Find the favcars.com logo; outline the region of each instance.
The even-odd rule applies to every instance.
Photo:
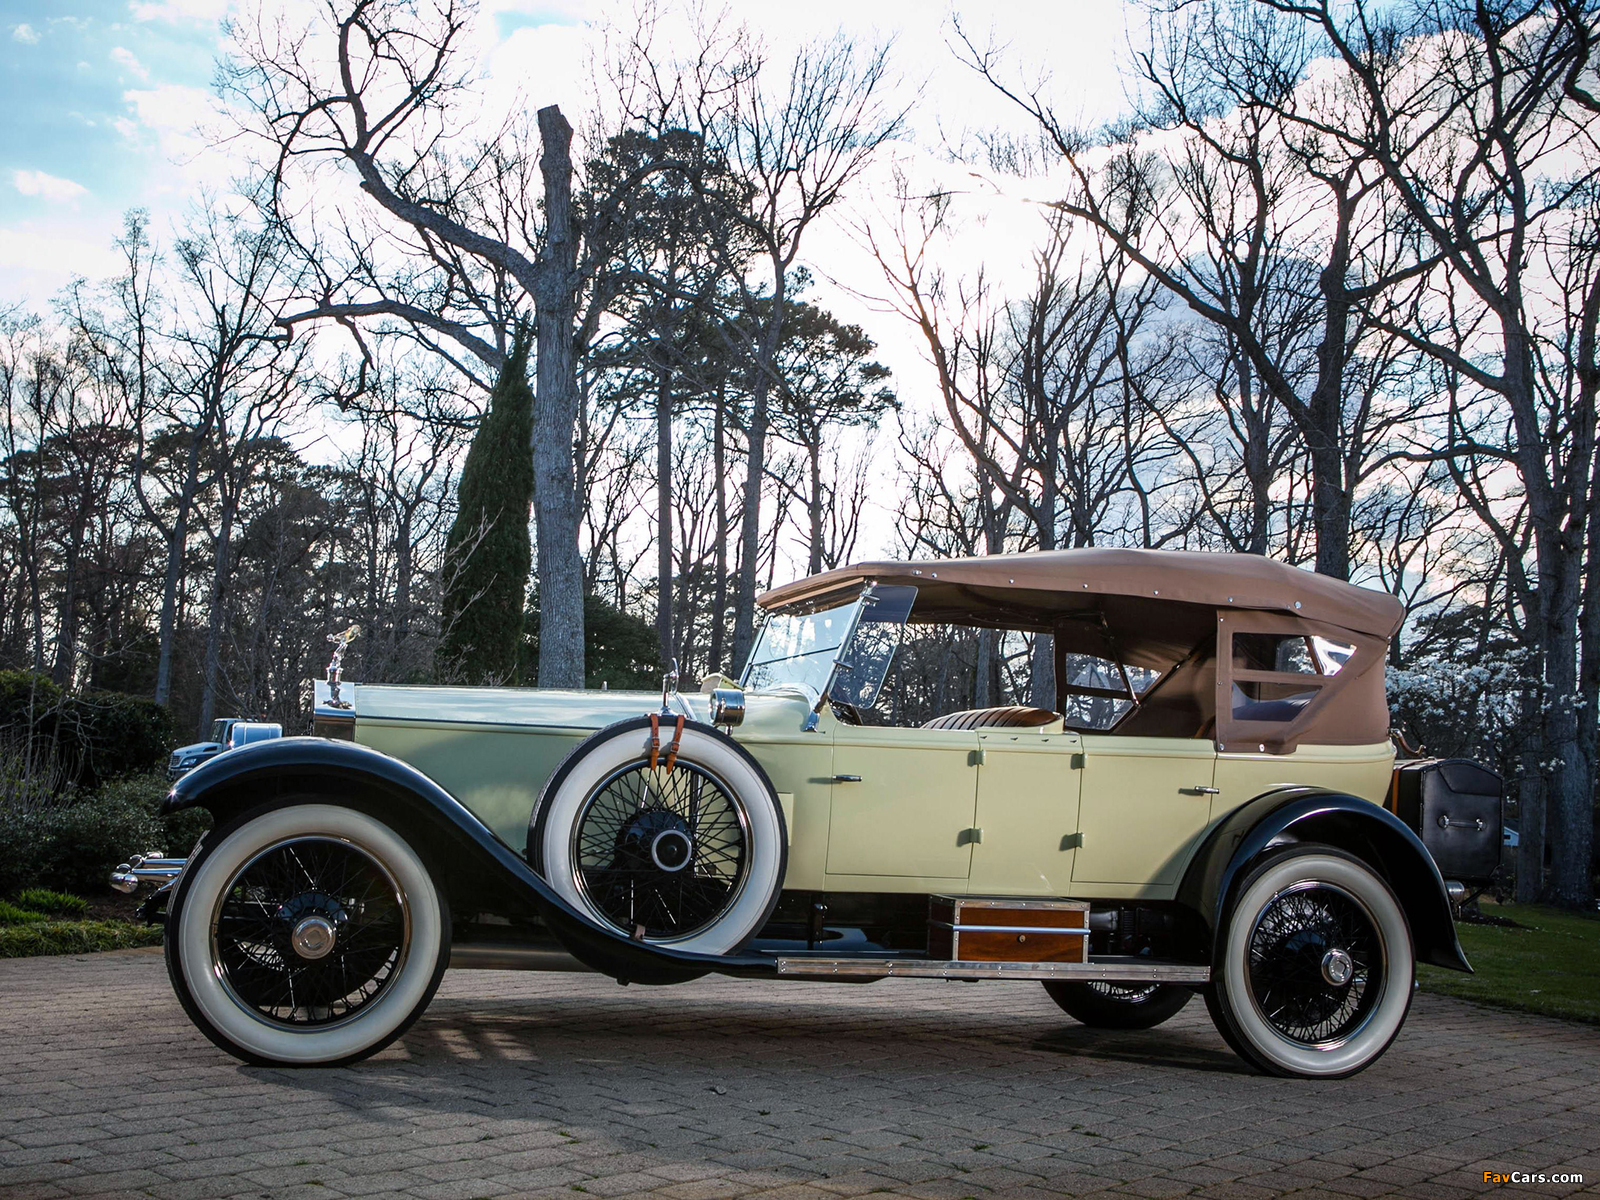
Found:
[[[1483,1182],[1490,1184],[1584,1184],[1583,1174],[1564,1173],[1511,1171],[1506,1173],[1486,1171],[1483,1174]]]

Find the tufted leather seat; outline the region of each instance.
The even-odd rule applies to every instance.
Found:
[[[925,723],[923,729],[966,730],[997,727],[1032,728],[1049,724],[1059,719],[1057,714],[1048,710],[1020,705],[1010,705],[960,711],[944,714]]]

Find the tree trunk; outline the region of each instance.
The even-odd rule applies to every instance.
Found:
[[[170,699],[172,662],[179,587],[186,548],[188,522],[198,484],[200,449],[210,427],[210,420],[192,433],[186,462],[184,483],[179,495],[168,550],[158,628],[158,655],[156,679],[153,698],[157,704],[167,705]]]
[[[546,234],[538,259],[537,304],[537,357],[532,449],[535,485],[535,517],[540,608],[539,687],[584,687],[584,658],[583,565],[579,550],[580,513],[576,494],[574,445],[578,401],[575,349],[577,235],[573,219],[571,143],[572,128],[555,105],[537,112],[543,150],[540,162],[545,192]]]
[[[1344,393],[1348,335],[1352,304],[1348,289],[1350,226],[1354,218],[1355,202],[1349,197],[1349,182],[1335,188],[1338,215],[1327,261],[1319,276],[1323,315],[1323,337],[1317,349],[1318,373],[1307,405],[1310,426],[1302,430],[1311,459],[1313,521],[1316,532],[1316,573],[1348,581],[1351,498],[1346,483],[1342,451],[1341,407]]]
[[[724,663],[723,659],[727,622],[727,550],[730,526],[724,482],[726,477],[726,384],[721,384],[715,401],[713,434],[713,476],[715,491],[715,511],[716,529],[713,570],[709,659],[711,671],[735,675],[742,666],[742,662]]]
[[[1046,433],[1052,441],[1044,465],[1040,499],[1036,511],[1036,525],[1039,549],[1045,551],[1057,549],[1056,517],[1058,506],[1058,487],[1059,453],[1058,432],[1053,430]],[[1053,635],[1041,633],[1034,636],[1030,677],[1030,702],[1034,707],[1054,711],[1057,703],[1054,658]]]
[[[820,443],[822,434],[819,428],[810,440],[807,448],[808,452],[809,481],[808,512],[809,540],[808,574],[816,575],[823,570],[822,544],[823,540],[823,492],[820,465]]]
[[[208,624],[203,666],[203,685],[198,726],[202,737],[209,728],[215,715],[217,698],[220,691],[220,646],[224,621],[224,596],[234,518],[234,503],[225,497],[214,554],[211,580],[208,598]]]
[[[656,456],[657,488],[657,557],[658,589],[657,630],[662,664],[668,664],[674,656],[673,621],[673,565],[672,412],[672,372],[669,366],[659,365],[657,372],[657,402],[656,406],[657,436]]]
[[[744,509],[741,515],[741,548],[735,605],[733,659],[742,664],[753,645],[756,583],[760,550],[761,497],[765,475],[765,445],[769,419],[768,413],[771,378],[781,338],[785,297],[785,280],[783,270],[774,271],[774,289],[770,319],[758,355],[752,395],[752,408],[747,441],[747,471],[744,483]]]

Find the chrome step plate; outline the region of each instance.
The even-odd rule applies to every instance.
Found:
[[[865,980],[897,977],[918,978],[971,979],[1068,980],[1087,982],[1198,984],[1209,983],[1211,972],[1208,966],[1171,962],[1090,961],[1085,963],[938,961],[858,957],[844,958],[797,957],[776,959],[777,973],[784,977],[814,979],[846,979]]]

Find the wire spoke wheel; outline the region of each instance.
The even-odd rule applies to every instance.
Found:
[[[1250,938],[1248,969],[1253,999],[1262,1016],[1285,1037],[1304,1046],[1322,1048],[1340,1043],[1363,1026],[1381,989],[1384,966],[1373,918],[1353,895],[1329,883],[1306,881],[1275,895],[1261,911]]]
[[[403,891],[389,871],[367,851],[342,837],[304,836],[274,842],[249,859],[223,887],[212,920],[212,956],[219,981],[232,1001],[257,1020],[288,1028],[330,1027],[351,1020],[378,1000],[405,965],[410,938],[410,914]]]
[[[714,925],[736,904],[749,873],[749,817],[736,795],[720,779],[698,765],[680,760],[670,772],[642,757],[611,772],[591,791],[579,810],[571,838],[571,867],[579,888],[593,910],[620,931],[656,942],[690,938]]]
[[[1134,1004],[1145,1002],[1152,998],[1160,991],[1161,985],[1153,983],[1147,984],[1120,984],[1097,981],[1087,981],[1086,986],[1109,1001]]]

